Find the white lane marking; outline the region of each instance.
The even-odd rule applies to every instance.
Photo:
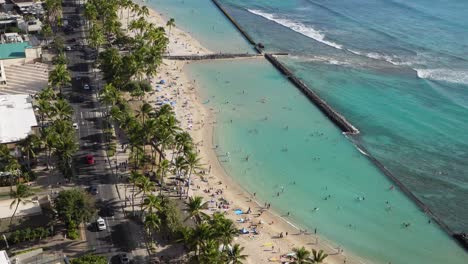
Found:
[[[83,112],[80,112],[81,119],[83,119]]]

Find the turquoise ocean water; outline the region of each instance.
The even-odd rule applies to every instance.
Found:
[[[402,12],[401,8],[420,13],[431,32],[442,33],[447,29],[434,28],[435,17],[446,16],[443,20],[450,29],[464,24],[465,17],[440,8],[437,1],[431,1],[442,11],[436,12],[414,0],[409,7],[399,5],[396,1],[310,1],[224,1],[229,9],[254,37],[273,50],[288,51],[291,55],[283,60],[303,79],[349,119],[362,131],[362,136],[353,139],[363,144],[455,230],[466,230],[466,176],[464,172],[466,149],[466,87],[464,83],[463,35],[458,36],[459,50],[451,52],[456,39],[428,39],[431,35],[403,37],[405,32],[388,32],[390,40],[378,38],[386,26],[398,29],[396,23],[407,16],[417,19]],[[202,84],[203,100],[210,99],[209,106],[219,109],[215,140],[220,146],[219,155],[230,152],[230,162],[222,162],[230,175],[251,192],[256,192],[261,201],[269,201],[280,214],[290,211],[294,222],[311,230],[317,228],[320,234],[348,250],[376,263],[466,263],[467,254],[433,223],[428,223],[428,218],[398,190],[389,190],[391,183],[305,98],[264,60],[247,60],[190,64],[189,70],[192,77]],[[178,25],[190,32],[209,48],[231,52],[250,52],[250,48],[232,26],[208,0],[189,0],[179,1],[159,0],[149,2],[150,6],[170,13]],[[385,14],[356,12],[373,5],[374,10],[383,10],[396,17],[394,21],[377,21]],[[364,29],[355,20],[373,19],[382,28]],[[465,8],[462,2],[448,1],[445,6],[457,10]],[[399,39],[421,43],[407,46],[397,43]],[[416,31],[416,27],[427,28],[420,24],[414,27],[406,26],[400,31]],[[411,65],[404,55],[413,56],[418,65]],[[411,226],[405,229],[401,224],[410,222]],[[347,11],[346,19],[337,14]],[[439,59],[433,58],[437,46]],[[447,77],[447,68],[455,71]],[[282,185],[285,192],[277,197]],[[447,78],[456,76],[456,82]],[[426,43],[420,51],[415,49]],[[415,21],[403,21],[409,25]]]

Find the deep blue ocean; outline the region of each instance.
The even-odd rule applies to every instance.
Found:
[[[468,231],[468,13],[468,0],[304,0],[290,1],[268,0],[222,0],[230,12],[245,28],[257,42],[263,43],[268,51],[286,51],[291,55],[282,59],[303,80],[349,120],[361,131],[361,135],[354,139],[359,141],[454,231]]]

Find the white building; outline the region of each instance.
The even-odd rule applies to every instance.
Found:
[[[0,264],[11,264],[11,263],[7,254],[5,250],[1,250],[3,251],[0,251]]]
[[[37,127],[37,120],[34,112],[30,95],[18,94],[20,95],[0,95],[0,144],[14,143],[26,138],[29,134],[33,133],[33,127]]]

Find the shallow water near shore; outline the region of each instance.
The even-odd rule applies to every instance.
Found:
[[[176,25],[196,39],[203,45],[214,52],[241,53],[255,53],[253,48],[245,41],[243,37],[231,23],[228,23],[225,17],[215,6],[211,0],[204,0],[200,1],[196,0],[152,0],[143,3],[153,8],[167,18],[175,18]],[[142,3],[140,0],[135,2]]]
[[[256,41],[263,43],[268,51],[288,52],[290,56],[281,59],[312,89],[339,111],[362,132],[357,140],[441,219],[455,232],[468,232],[468,161],[468,71],[468,40],[466,32],[468,25],[468,2],[463,0],[415,0],[411,1],[391,0],[385,1],[363,0],[329,0],[325,1],[309,0],[282,1],[278,0],[221,0],[228,10]]]
[[[464,263],[468,255],[434,223],[400,192],[358,151],[333,124],[265,60],[238,60],[191,64],[187,66],[190,78],[197,80],[202,94],[201,101],[206,103],[206,107],[213,108],[218,111],[214,142],[219,145],[217,152],[224,167],[235,180],[251,193],[256,192],[260,202],[269,202],[275,210],[283,214],[290,212],[290,219],[311,231],[317,228],[318,233],[359,255],[376,263]],[[406,228],[403,223],[411,223]]]

